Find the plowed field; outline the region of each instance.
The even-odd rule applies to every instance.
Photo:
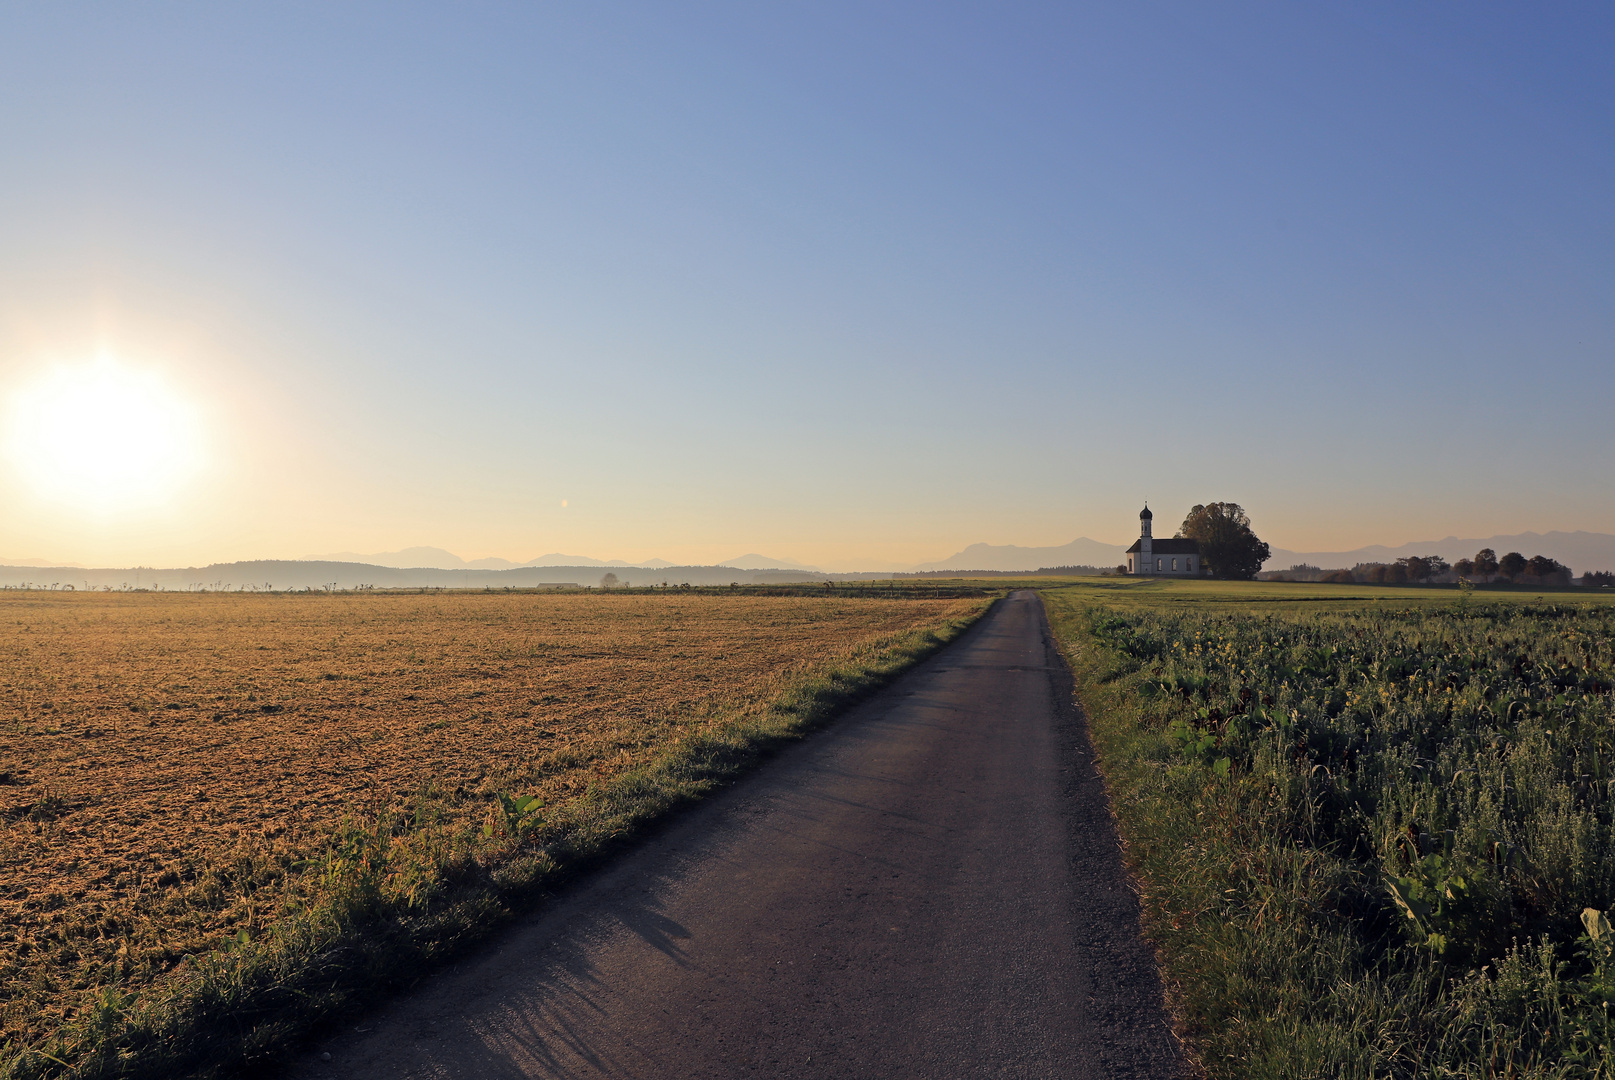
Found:
[[[0,1042],[35,1036],[58,1025],[88,990],[116,981],[137,988],[178,963],[274,916],[231,888],[232,867],[290,867],[322,850],[343,814],[405,804],[429,789],[452,817],[484,819],[496,792],[537,793],[555,807],[601,778],[652,758],[671,737],[767,702],[806,667],[845,657],[891,635],[958,617],[976,601],[686,595],[378,594],[292,595],[0,593],[0,1000],[5,1001]]]

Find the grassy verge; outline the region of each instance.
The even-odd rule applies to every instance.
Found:
[[[1468,596],[1278,586],[1231,587],[1199,582],[1073,586],[1044,592],[1052,623],[1071,661],[1133,868],[1143,888],[1144,917],[1200,1065],[1211,1078],[1611,1077],[1615,971],[1606,911],[1615,901],[1615,608],[1524,597],[1483,604]]]
[[[567,877],[611,854],[646,826],[737,777],[785,742],[799,738],[957,637],[989,607],[984,599],[935,624],[869,639],[847,654],[805,663],[783,692],[766,701],[736,707],[671,740],[651,761],[598,779],[579,797],[553,810],[528,805],[504,792],[489,822],[474,828],[447,815],[448,796],[425,787],[405,812],[395,808],[350,814],[319,858],[280,867],[245,850],[233,866],[220,868],[220,888],[250,898],[260,909],[226,948],[186,957],[176,971],[137,993],[112,980],[76,1018],[44,1043],[6,1048],[0,1074],[8,1080],[55,1078],[222,1076],[261,1070],[283,1057],[308,1031],[379,994],[402,988],[467,945],[486,937]],[[274,884],[294,879],[299,887],[273,896]]]

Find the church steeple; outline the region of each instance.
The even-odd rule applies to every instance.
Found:
[[[1202,577],[1205,573],[1198,541],[1181,536],[1172,537],[1169,524],[1167,538],[1163,538],[1158,546],[1152,537],[1153,515],[1147,504],[1139,514],[1140,536],[1126,551],[1125,573],[1141,575],[1162,575],[1184,577]]]

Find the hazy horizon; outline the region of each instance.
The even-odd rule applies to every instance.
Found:
[[[1615,9],[1603,6],[1064,5],[492,5],[469,11],[369,4],[140,9],[71,2],[9,9],[0,38],[0,135],[19,166],[0,175],[0,553],[91,566],[183,566],[315,552],[394,552],[418,543],[518,563],[545,551],[706,566],[744,552],[824,568],[920,566],[979,543],[1058,547],[1081,535],[1126,545],[1145,499],[1173,527],[1195,502],[1236,500],[1275,548],[1335,552],[1415,538],[1615,530],[1606,474],[1615,446],[1605,403],[1615,396]]]
[[[466,558],[436,546],[421,545],[390,552],[331,552],[290,557],[270,556],[236,560],[209,560],[184,565],[194,567],[269,562],[343,563],[396,569],[491,570],[591,569],[600,571],[681,567],[725,567],[748,570],[789,570],[831,574],[932,571],[946,569],[1010,570],[1073,565],[1104,567],[1118,563],[1128,541],[1109,543],[1083,536],[1059,545],[996,545],[978,541],[946,556],[912,564],[816,566],[756,553],[680,563],[654,557],[637,560],[603,560],[584,555],[547,554],[523,560],[492,556]],[[1291,549],[1275,543],[1265,569],[1285,569],[1302,559],[1331,568],[1347,568],[1359,562],[1388,561],[1406,555],[1441,555],[1451,560],[1471,555],[1486,545],[1501,554],[1507,550],[1546,555],[1569,565],[1577,573],[1615,568],[1615,534],[1552,530],[1467,538],[1453,536],[1388,544],[1372,544],[1342,551]],[[183,569],[180,565],[139,564],[94,566],[35,558],[0,558],[0,566],[96,569]]]

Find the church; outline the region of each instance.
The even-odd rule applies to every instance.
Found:
[[[1191,539],[1152,539],[1152,513],[1146,505],[1140,515],[1141,536],[1126,552],[1126,569],[1128,574],[1171,576],[1204,576],[1198,541]]]

